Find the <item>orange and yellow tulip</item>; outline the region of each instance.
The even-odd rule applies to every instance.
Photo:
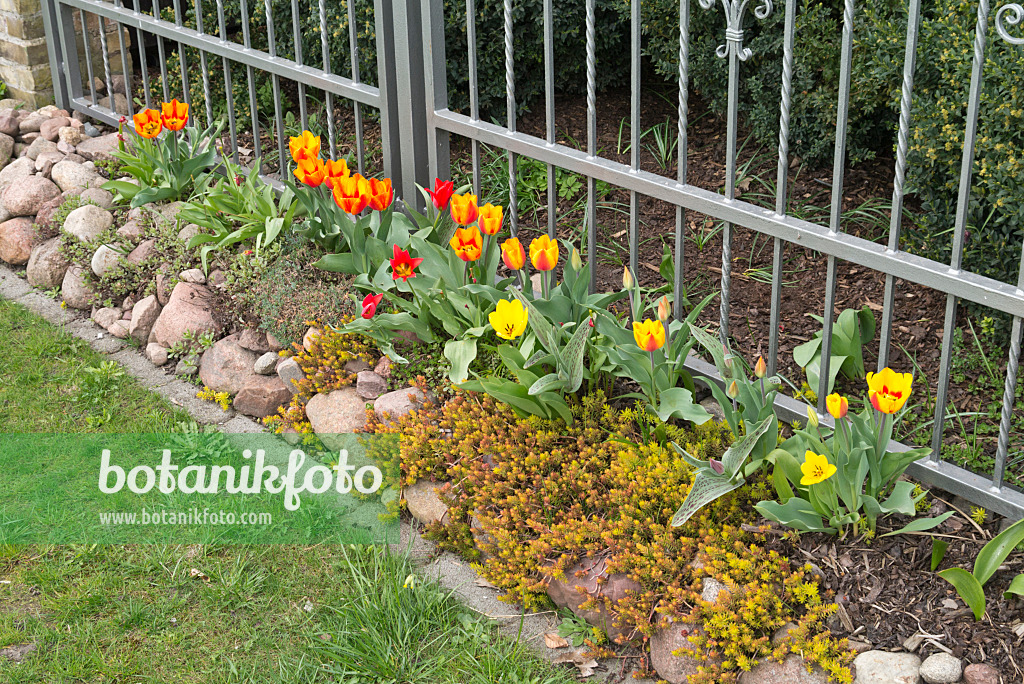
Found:
[[[335,181],[342,178],[346,178],[350,176],[350,172],[348,168],[346,160],[341,159],[339,160],[328,160],[324,162],[325,172],[326,176],[324,181],[327,186],[332,189]]]
[[[297,165],[293,172],[298,181],[310,187],[319,187],[324,181],[326,177],[325,165],[318,159],[320,158],[302,158],[297,161]]]
[[[186,125],[188,118],[189,104],[179,102],[175,99],[168,103],[162,103],[161,118],[164,127],[172,131],[177,131],[182,129]]]
[[[332,194],[337,205],[345,212],[354,215],[359,214],[369,204],[368,183],[360,174],[338,179],[334,183]]]
[[[391,205],[393,198],[392,180],[388,178],[383,180],[373,179],[368,179],[368,203],[371,208],[377,211],[382,211]]]
[[[637,321],[633,322],[633,330],[634,338],[638,346],[645,352],[652,352],[660,348],[665,344],[666,336],[664,325],[658,320],[646,320],[642,322]]]
[[[147,139],[151,139],[155,137],[161,132],[163,125],[160,114],[156,111],[152,109],[146,108],[133,116],[133,120],[136,133],[140,136]]]
[[[319,157],[320,149],[320,136],[314,136],[310,131],[303,131],[301,135],[297,137],[291,137],[289,140],[289,147],[293,160],[297,162],[302,158],[314,158]]]
[[[511,270],[516,271],[520,270],[524,267],[526,260],[526,256],[524,248],[518,238],[513,237],[504,241],[501,248],[503,263]]]
[[[495,206],[489,203],[479,208],[478,215],[478,223],[480,231],[486,235],[492,236],[501,231],[503,219],[503,209],[501,205]]]
[[[885,414],[895,414],[904,406],[911,392],[912,378],[911,373],[898,373],[887,367],[878,373],[869,372],[866,377],[869,388],[868,394],[870,402],[875,409]]]
[[[837,393],[834,393],[826,396],[826,407],[829,413],[836,419],[842,419],[847,415],[849,406],[847,398],[843,397]]]
[[[478,215],[477,196],[468,193],[461,195],[455,194],[451,196],[450,203],[450,209],[453,221],[459,225],[466,226],[472,223],[476,220]]]
[[[530,256],[531,262],[535,268],[539,271],[545,272],[554,269],[557,264],[559,256],[559,250],[557,241],[550,239],[547,235],[543,235],[531,241],[530,250]]]
[[[465,262],[469,262],[474,261],[480,258],[482,251],[482,236],[479,230],[476,226],[468,226],[470,227],[457,229],[449,244],[453,249],[458,257]]]

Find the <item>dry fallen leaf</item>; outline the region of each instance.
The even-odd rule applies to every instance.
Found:
[[[481,576],[477,575],[475,582],[476,586],[486,588],[497,589],[497,587],[491,583]]]
[[[544,633],[544,641],[546,646],[551,649],[563,648],[568,647],[569,644],[567,640],[556,633]]]
[[[558,664],[570,663],[574,665],[578,668],[580,676],[586,678],[594,675],[595,669],[598,665],[597,661],[591,658],[585,657],[582,652],[570,652],[557,657],[551,663]]]
[[[209,576],[204,573],[198,569],[192,568],[190,571],[190,576],[195,579],[200,579],[208,583],[211,581]]]

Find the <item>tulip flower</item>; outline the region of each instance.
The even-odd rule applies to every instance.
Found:
[[[332,194],[335,201],[342,210],[353,215],[359,214],[369,203],[369,186],[366,180],[361,175],[357,175],[337,179],[334,183]]]
[[[801,485],[806,486],[817,484],[826,480],[833,476],[837,471],[836,466],[828,462],[826,456],[807,450],[805,454],[805,460],[801,467],[801,472],[804,474],[800,481]]]
[[[377,211],[382,211],[391,205],[394,193],[392,187],[391,178],[382,180],[372,179],[368,180],[368,203],[371,208]]]
[[[326,177],[326,173],[324,165],[319,158],[302,158],[297,161],[297,165],[293,172],[298,181],[310,187],[319,187],[324,181]]]
[[[375,315],[377,308],[383,297],[383,293],[374,295],[369,293],[362,302],[362,312],[361,317],[365,319],[370,319]]]
[[[402,279],[407,281],[407,279],[416,276],[415,269],[423,262],[423,258],[411,258],[408,251],[400,249],[396,244],[393,248],[393,258],[389,260],[392,268],[392,276],[394,280]]]
[[[662,347],[665,343],[666,336],[664,326],[660,321],[654,320],[645,320],[644,322],[633,322],[633,330],[634,338],[637,344],[643,351],[652,352]]]
[[[466,227],[476,221],[478,215],[477,196],[468,193],[461,195],[452,195],[450,199],[450,209],[453,221],[458,224]]]
[[[912,378],[911,373],[898,373],[887,367],[878,373],[868,372],[866,377],[869,389],[868,393],[870,402],[875,409],[884,414],[895,414],[904,406],[911,392]]]
[[[622,280],[623,288],[628,290],[633,288],[634,284],[634,279],[632,274],[627,265],[626,267],[623,268],[623,273]]]
[[[814,407],[809,405],[807,408],[808,421],[808,425],[811,427],[817,428],[820,424],[819,418]]]
[[[309,131],[303,131],[301,135],[297,137],[291,137],[289,140],[289,147],[293,160],[297,162],[301,158],[313,158],[319,156],[321,143],[319,136],[315,136]]]
[[[161,118],[163,126],[169,130],[174,131],[181,130],[186,125],[188,118],[189,104],[179,102],[175,99],[168,103],[162,103]]]
[[[439,210],[443,210],[447,207],[454,192],[454,185],[452,181],[442,181],[436,177],[433,191],[429,189],[426,190],[435,208]]]
[[[754,369],[754,373],[757,378],[762,379],[767,375],[767,366],[765,361],[763,357],[759,355],[759,357]]]
[[[576,248],[573,248],[570,257],[569,262],[572,269],[577,272],[581,269],[583,265],[581,256]]]
[[[350,175],[346,160],[341,159],[339,160],[328,160],[324,162],[325,173],[326,175],[324,182],[328,188],[333,189],[335,182],[343,178],[348,178]]]
[[[840,396],[837,392],[826,396],[826,407],[829,413],[837,420],[843,418],[847,415],[849,406],[847,398]]]
[[[513,301],[501,300],[497,302],[495,311],[489,315],[489,321],[498,336],[507,340],[512,340],[525,333],[528,317],[528,313],[521,301],[517,299]]]
[[[524,267],[526,259],[525,251],[521,243],[518,238],[513,237],[504,241],[502,245],[502,259],[507,268],[514,271],[519,271]]]
[[[657,315],[659,320],[663,323],[667,322],[670,316],[670,305],[667,296],[663,296],[659,301],[657,307]]]
[[[554,269],[557,264],[559,256],[559,250],[557,241],[551,239],[546,235],[542,235],[532,241],[530,247],[530,258],[533,265],[538,271],[546,272]]]
[[[478,209],[478,223],[480,231],[485,235],[492,236],[501,231],[503,219],[503,209],[501,205],[495,206],[489,203]]]
[[[157,136],[163,128],[163,124],[159,113],[152,109],[146,108],[133,116],[133,120],[136,133],[140,136],[147,139],[151,139]]]
[[[726,393],[729,398],[735,401],[739,395],[739,389],[736,380],[733,380],[726,389]]]
[[[470,262],[475,261],[480,258],[482,251],[482,237],[479,230],[475,225],[470,227],[457,229],[449,243],[458,258],[465,262]]]

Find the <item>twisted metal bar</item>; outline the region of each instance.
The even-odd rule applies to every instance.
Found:
[[[596,33],[595,29],[596,19],[596,0],[586,0],[585,6],[586,18],[585,26],[586,46],[587,108],[587,154],[591,157],[596,156],[597,147],[596,114]],[[593,293],[596,289],[597,255],[596,180],[589,175],[587,186],[587,257],[590,273],[589,291]]]
[[[680,0],[680,15],[678,105],[678,151],[677,178],[679,182],[685,184],[688,176],[688,90],[689,66],[689,0]],[[683,207],[676,207],[676,218],[673,317],[681,320],[684,316],[683,306],[684,300],[683,294],[684,282],[686,215]]]
[[[1007,25],[1015,27],[1020,25],[1024,17],[1024,7],[1016,3],[1010,3],[1000,8],[997,12],[995,18],[995,24],[997,32],[1001,38],[1007,42],[1014,45],[1024,45],[1024,37],[1016,37],[1011,35],[1006,27]]]
[[[346,0],[348,17],[349,29],[350,66],[352,79],[356,84],[361,82],[358,53],[358,39],[356,27],[355,0]],[[360,174],[365,174],[364,130],[361,106],[358,101],[353,100],[353,106],[357,165]]]
[[[1011,332],[1010,349],[1003,395],[995,465],[993,477],[993,488],[997,490],[1002,488],[1006,467],[1006,461],[1009,444],[1009,437],[1014,408],[1018,369],[1021,350],[1021,317],[1014,317]]]
[[[211,125],[213,122],[212,96],[210,90],[209,69],[205,51],[200,50],[200,58],[202,75],[202,79],[204,91],[205,109],[207,117],[207,124]],[[196,0],[196,24],[197,30],[200,34],[204,34],[203,15],[201,0]]]
[[[103,63],[110,108],[111,110],[116,112],[115,100],[113,90],[110,63],[106,35],[106,17],[97,17],[99,26],[99,37],[103,59]],[[121,114],[121,112],[116,113]]]
[[[507,110],[508,128],[510,132],[516,131],[516,111],[514,69],[512,6],[512,0],[504,0],[504,27]],[[514,237],[518,232],[517,173],[517,166],[515,153],[508,151],[509,177],[509,199],[510,229]]]
[[[325,0],[318,0],[318,7],[321,28],[322,52],[323,68],[325,72],[331,73],[331,67],[328,38]],[[333,98],[331,92],[325,92],[326,108],[329,144],[331,157],[336,158],[337,154],[333,102]]]
[[[233,92],[230,60],[226,57],[222,57],[222,68],[224,74],[229,126],[229,132],[234,162],[238,164],[240,160],[237,139],[237,133],[233,97]],[[223,0],[217,0],[218,26],[220,40],[226,40],[226,26]]]

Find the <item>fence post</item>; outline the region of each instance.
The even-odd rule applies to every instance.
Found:
[[[42,16],[44,33],[48,47],[51,77],[55,103],[58,108],[71,112],[70,94],[68,90],[65,74],[62,46],[57,34],[57,11],[56,0],[42,0]]]
[[[432,183],[432,177],[436,176],[444,180],[449,179],[451,170],[450,159],[449,133],[432,125],[431,118],[434,111],[448,109],[447,71],[445,36],[444,0],[421,0],[422,5],[423,47],[423,56],[425,83],[425,101],[426,109],[424,122],[428,161],[426,183]]]

